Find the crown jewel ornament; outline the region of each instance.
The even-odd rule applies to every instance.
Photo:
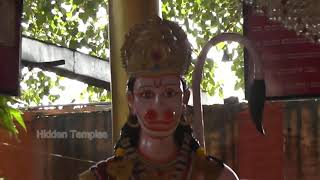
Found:
[[[129,76],[144,75],[150,75],[173,74],[184,75],[187,71],[191,61],[191,46],[186,35],[179,25],[173,22],[161,19],[158,15],[149,19],[146,23],[135,25],[126,36],[124,44],[121,50],[121,54],[124,66]]]

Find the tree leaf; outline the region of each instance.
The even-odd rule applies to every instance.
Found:
[[[21,124],[21,128],[22,126],[24,130],[28,130],[26,128],[26,126],[22,117],[22,112],[16,109],[12,108],[11,109],[10,107],[9,112],[18,123],[20,126]]]

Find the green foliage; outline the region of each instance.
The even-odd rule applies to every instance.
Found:
[[[236,51],[240,53],[238,57],[239,58],[237,58],[232,62],[234,62],[232,66],[232,71],[234,71],[236,75],[238,78],[238,79],[235,85],[235,90],[242,89],[244,89],[244,55],[243,51],[239,46]]]
[[[162,0],[162,9],[163,17],[177,22],[182,25],[185,31],[191,36],[195,37],[194,57],[196,57],[200,52],[205,43],[211,38],[222,32],[231,32],[242,33],[242,3],[238,0],[197,0],[193,1],[183,0]],[[218,93],[223,97],[222,88],[222,82],[217,82],[213,79],[216,66],[211,60],[208,60],[204,67],[203,79],[201,85],[202,90],[210,95]],[[238,47],[229,54],[234,63],[232,69],[239,78],[236,84],[236,89],[243,88],[243,56],[235,56],[238,54],[242,54],[242,49]],[[227,50],[228,44],[226,43],[222,43],[213,48],[219,50]],[[191,80],[191,72],[186,78],[189,84]]]
[[[93,86],[88,86],[86,90],[85,91],[81,93],[81,97],[79,98],[83,98],[85,94],[89,94],[89,101],[92,102],[101,102],[99,101],[106,102],[111,102],[111,93],[104,89]]]
[[[16,127],[15,122],[15,121],[25,130],[26,130],[26,126],[23,120],[21,111],[8,105],[8,102],[11,102],[16,101],[13,98],[4,96],[0,96],[0,128],[4,128],[5,129],[9,132],[16,136],[19,133]]]
[[[106,0],[24,0],[22,29],[23,27],[23,35],[87,53],[105,59],[108,57],[109,40],[107,35],[108,31],[108,22],[103,20],[101,13],[108,20],[108,15],[103,13],[109,8]],[[233,32],[242,33],[242,5],[240,0],[197,0],[193,1],[183,0],[162,0],[162,9],[163,17],[177,22],[182,25],[185,31],[191,36],[195,37],[194,42],[194,52],[193,57],[196,57],[205,43],[211,38],[216,35],[223,32]],[[29,89],[22,92],[22,99],[29,104],[33,103],[40,106],[42,97],[47,97],[52,104],[59,96],[50,93],[50,89],[54,86],[59,85],[61,78],[53,79],[45,74],[37,72],[38,77],[34,76],[35,72],[29,72],[22,75],[23,83],[28,85]],[[204,91],[211,95],[218,94],[223,95],[222,90],[222,86],[223,82],[217,82],[213,79],[217,65],[210,60],[208,60],[205,65],[203,79],[201,86]],[[236,89],[243,88],[243,55],[241,47],[238,47],[230,52],[229,56],[232,57],[233,63],[232,69],[239,78],[236,84]],[[82,93],[81,98],[88,95],[90,101],[111,101],[110,94],[103,89],[88,86],[87,90]],[[218,50],[228,50],[228,43],[222,43],[215,47]],[[192,67],[189,74],[186,78],[190,86]]]
[[[107,58],[106,54],[106,50],[108,47],[107,22],[102,21],[101,14],[104,15],[103,13],[98,13],[99,11],[107,10],[107,5],[105,0],[25,0],[24,3],[22,23],[23,30],[23,34],[29,37],[55,44],[72,49],[80,49],[84,47],[88,49],[89,54],[103,58]]]
[[[22,71],[21,96],[20,97],[26,104],[31,105],[42,105],[42,101],[43,97],[47,97],[49,102],[54,102],[60,97],[59,94],[55,94],[50,91],[54,88],[56,88],[62,91],[65,90],[65,87],[60,85],[60,80],[64,78],[62,77],[54,76],[50,77],[49,73],[41,70],[37,68],[34,69],[30,71]]]
[[[106,0],[24,0],[23,16],[22,21],[23,35],[29,37],[87,53],[91,55],[106,59],[109,46],[108,37],[108,22],[104,19],[108,19],[106,11],[108,9]],[[59,95],[50,93],[50,89],[56,88],[64,91],[64,87],[60,85],[62,77],[56,76],[58,78],[49,77],[46,72],[40,71],[30,71],[28,72],[22,73],[22,84],[26,84],[27,88],[22,88],[21,99],[30,105],[42,105],[41,100],[45,97],[50,103],[54,103],[59,97]],[[89,100],[94,101],[109,100],[104,89],[98,88],[87,88],[88,92],[83,92],[89,94]]]

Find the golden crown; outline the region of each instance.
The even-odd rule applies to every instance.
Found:
[[[149,19],[146,23],[135,25],[126,36],[124,44],[121,50],[121,54],[124,66],[129,76],[142,75],[156,75],[169,73],[183,75],[186,73],[191,62],[191,47],[186,34],[178,24],[161,18],[157,16]]]

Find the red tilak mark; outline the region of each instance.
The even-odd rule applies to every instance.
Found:
[[[160,80],[154,79],[154,87],[156,88],[160,88],[162,85],[162,81],[163,80],[159,79]]]
[[[158,171],[157,174],[157,176],[164,176],[165,174],[166,173],[162,171]]]
[[[162,56],[161,52],[157,51],[153,51],[152,53],[151,51],[151,58],[155,61],[159,61],[162,57]]]

